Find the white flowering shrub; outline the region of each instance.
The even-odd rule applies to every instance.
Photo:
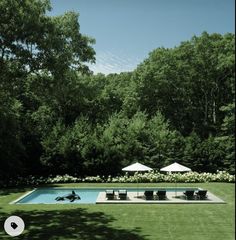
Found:
[[[88,176],[84,178],[83,177],[82,182],[92,182],[99,183],[103,182],[103,179],[99,176],[94,176],[96,177],[92,176]]]
[[[151,171],[153,172],[143,173],[134,173],[134,175],[128,176],[128,173],[123,176],[113,177],[113,179],[110,175],[107,180],[107,182],[118,183],[133,183],[135,182],[146,183],[171,182],[195,183],[202,182],[235,182],[235,175],[231,175],[228,173],[224,171],[217,171],[217,173],[199,173],[195,172],[179,173],[165,174],[158,172],[157,172]]]
[[[67,175],[58,175],[55,177],[51,177],[47,178],[46,183],[68,183],[79,182],[82,180],[79,178],[75,177],[65,174]]]
[[[119,176],[113,177],[109,175],[108,177],[100,176],[88,176],[83,178],[71,176],[67,174],[54,176],[44,177],[29,176],[27,177],[18,177],[14,179],[11,179],[6,182],[0,181],[0,188],[12,186],[36,186],[44,184],[67,183],[78,183],[82,182],[95,183],[138,183],[136,182],[143,183],[173,182],[193,183],[208,182],[222,182],[235,183],[235,175],[231,175],[225,171],[218,171],[215,173],[199,173],[195,172],[179,173],[166,174],[158,172],[152,171],[145,173],[134,173],[133,175],[125,174],[123,176]]]

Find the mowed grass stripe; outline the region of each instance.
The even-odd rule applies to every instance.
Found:
[[[223,240],[233,240],[235,235],[234,227],[235,225],[235,216],[234,211],[235,201],[234,184],[224,183],[207,183],[185,184],[178,183],[178,187],[192,186],[204,188],[226,201],[226,204],[162,204],[146,204],[132,205],[128,204],[120,205],[111,204],[91,205],[87,204],[83,205],[42,205],[9,205],[8,203],[14,200],[32,188],[8,189],[0,190],[0,205],[1,227],[7,217],[14,214],[22,217],[26,223],[26,232],[18,239],[66,239],[101,240],[157,240]],[[136,187],[136,184],[57,184],[57,186],[68,187],[117,187],[125,186]],[[174,186],[173,184],[165,183],[159,184],[141,184],[141,187],[170,187]],[[1,229],[0,234],[0,239],[11,239]]]

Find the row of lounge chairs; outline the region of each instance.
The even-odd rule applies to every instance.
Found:
[[[194,190],[187,190],[183,193],[185,197],[188,200],[192,200],[197,199],[202,200],[207,199],[207,190],[199,190],[195,192]]]
[[[187,200],[192,200],[197,199],[202,200],[207,199],[207,190],[197,190],[199,191],[191,190],[185,190],[187,191],[183,192],[184,195]],[[144,195],[143,197],[147,200],[155,200],[153,199],[160,200],[165,200],[167,199],[166,190],[157,190],[155,195],[153,190],[146,190],[145,192],[144,190]],[[125,190],[118,190],[118,199],[121,200],[126,200],[127,198],[127,190],[123,189]],[[107,200],[114,200],[116,195],[114,190],[106,190],[106,196]]]
[[[191,190],[185,190],[187,191],[183,192],[185,199],[190,200],[196,200],[194,199],[200,200],[204,200],[208,198],[207,194],[207,190],[197,190],[199,191]],[[156,193],[158,201],[159,200],[163,200],[167,199],[166,192],[165,190],[158,190]],[[144,194],[145,195],[147,200],[151,200],[154,199],[153,191],[145,191]]]
[[[114,200],[115,198],[115,191],[113,190],[106,190],[106,196],[107,200]],[[121,200],[126,200],[127,198],[127,190],[118,190],[118,198]]]
[[[151,200],[155,199],[159,200],[163,200],[167,199],[166,192],[166,190],[158,190],[156,193],[156,195],[154,195],[154,191],[150,190],[146,191],[145,190],[144,195],[146,200]]]
[[[144,191],[144,195],[143,197],[147,200],[153,200],[154,198],[159,200],[163,200],[167,199],[166,192],[166,190],[159,190],[157,191],[155,197],[154,195],[154,191],[150,190],[146,190],[148,191]],[[122,200],[126,200],[127,198],[127,190],[118,190],[118,199]],[[115,198],[115,191],[113,190],[106,190],[106,196],[107,200],[114,200]]]

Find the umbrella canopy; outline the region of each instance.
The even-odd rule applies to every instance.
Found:
[[[130,165],[122,169],[122,171],[133,171],[137,172],[142,171],[149,171],[153,170],[153,169],[137,162],[135,163]]]
[[[146,171],[150,171],[153,170],[153,169],[137,162],[135,163],[130,165],[122,169],[122,171],[129,171],[138,172],[142,171],[142,172]],[[138,188],[137,190],[137,198],[138,196]],[[138,179],[137,182],[138,184]]]
[[[186,172],[191,171],[191,169],[175,162],[175,163],[172,164],[160,169],[160,171],[173,172]]]
[[[186,172],[191,171],[191,169],[175,162],[175,163],[172,164],[160,169],[160,171],[173,172]],[[177,190],[175,187],[175,197],[177,197]],[[175,183],[176,185],[176,180]]]

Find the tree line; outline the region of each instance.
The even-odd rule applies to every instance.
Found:
[[[234,160],[235,156],[234,142],[235,122],[235,88],[234,84],[235,72],[235,35],[231,33],[222,35],[217,33],[211,34],[204,32],[199,36],[195,36],[173,48],[158,48],[152,51],[146,59],[138,65],[134,71],[117,74],[93,74],[85,63],[95,63],[95,52],[92,46],[95,40],[80,33],[79,14],[71,12],[55,17],[47,15],[51,8],[49,1],[30,0],[14,1],[1,0],[0,5],[1,16],[0,24],[0,176],[4,178],[16,175],[39,174],[62,174],[66,173],[84,175],[115,175],[121,173],[121,168],[135,161],[139,161],[156,169],[160,168],[175,161],[186,165],[199,172],[216,172],[216,170],[225,170],[231,173],[235,172]]]

